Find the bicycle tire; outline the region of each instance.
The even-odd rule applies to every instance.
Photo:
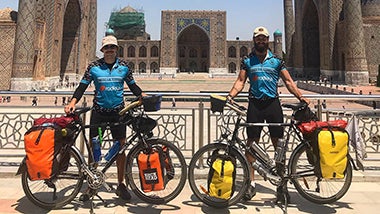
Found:
[[[249,186],[250,180],[250,169],[249,164],[244,155],[238,151],[235,147],[230,147],[229,155],[230,155],[236,158],[236,168],[235,189],[233,194],[229,200],[222,200],[212,197],[208,196],[207,192],[208,182],[208,174],[210,167],[206,162],[213,152],[213,151],[217,150],[221,153],[225,152],[228,147],[227,144],[221,143],[213,143],[205,146],[199,149],[193,156],[191,160],[189,165],[188,180],[192,191],[197,198],[204,203],[212,207],[219,208],[224,208],[235,204],[241,201]]]
[[[308,161],[306,152],[308,148],[308,144],[299,144],[295,149],[290,158],[289,170],[292,177],[291,180],[295,187],[297,191],[301,196],[310,201],[317,204],[326,204],[333,203],[337,201],[344,196],[350,187],[352,180],[352,166],[348,160],[346,171],[343,179],[329,179],[319,178],[315,175],[314,171],[314,167]],[[319,183],[319,188],[317,185],[317,179],[321,179]]]
[[[184,187],[186,182],[187,176],[187,167],[185,159],[181,151],[172,143],[168,141],[161,139],[148,139],[147,144],[153,147],[160,146],[158,147],[166,146],[168,149],[174,171],[166,171],[165,174],[168,177],[170,172],[174,173],[169,176],[174,176],[170,179],[167,179],[166,185],[164,190],[147,192],[144,192],[141,187],[141,184],[137,162],[137,157],[142,151],[146,149],[141,146],[141,144],[137,144],[134,148],[132,148],[128,155],[126,169],[126,177],[129,185],[136,196],[142,200],[149,203],[154,204],[165,204],[177,197],[180,193]]]
[[[30,201],[36,205],[47,210],[60,208],[70,203],[77,195],[81,189],[82,185],[83,185],[84,175],[80,170],[82,162],[80,157],[78,153],[71,148],[70,151],[70,156],[68,168],[64,171],[54,176],[50,179],[32,181],[29,179],[27,169],[22,173],[21,178],[22,186],[25,194]],[[56,192],[56,197],[54,200],[53,188],[48,186],[54,184],[57,189]]]

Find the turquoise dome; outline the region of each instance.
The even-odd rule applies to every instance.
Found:
[[[106,33],[106,36],[110,35],[114,35],[114,30],[110,28],[108,30],[107,28],[105,35]]]
[[[274,36],[282,36],[282,32],[277,29],[274,33]]]

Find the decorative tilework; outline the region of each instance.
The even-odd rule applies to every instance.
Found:
[[[177,35],[184,29],[190,25],[194,24],[200,27],[206,31],[208,35],[210,32],[210,19],[206,18],[177,18]]]

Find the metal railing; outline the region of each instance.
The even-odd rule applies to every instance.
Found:
[[[157,112],[150,112],[147,114],[158,121],[158,126],[154,131],[155,136],[166,139],[172,142],[181,149],[187,159],[190,159],[194,153],[202,146],[212,142],[219,137],[221,124],[219,119],[220,115],[212,113],[209,106],[209,97],[210,93],[179,93],[163,92],[163,101],[161,110]],[[332,106],[324,109],[321,104],[323,100],[327,100],[331,103],[344,101],[349,103],[363,100],[374,101],[380,101],[380,95],[304,95],[314,102],[311,108],[324,120],[344,119],[348,121],[353,115],[357,115],[359,126],[359,130],[364,139],[365,147],[368,154],[366,160],[379,160],[380,148],[380,134],[379,130],[380,113],[369,106],[362,105],[351,109],[349,104],[345,109]],[[41,117],[53,117],[63,115],[63,107],[51,104],[34,107],[30,106],[30,101],[24,104],[19,102],[14,104],[12,102],[5,104],[0,104],[0,157],[10,157],[23,156],[24,150],[23,134],[31,127],[34,119]],[[0,96],[10,96],[14,99],[23,99],[35,96],[42,97],[49,97],[53,100],[54,97],[70,96],[71,92],[0,92]],[[268,129],[264,128],[260,142],[266,150],[274,150],[270,141]],[[297,102],[291,94],[281,94],[280,98],[282,102]],[[236,100],[240,102],[247,102],[247,94],[242,93]],[[290,151],[299,143],[293,137],[289,147]],[[284,108],[285,121],[288,121],[291,112]],[[171,101],[174,96],[177,103],[175,108],[171,108]],[[108,149],[111,143],[106,141],[103,145],[103,149]],[[87,93],[88,98],[87,101],[91,99],[92,93]],[[77,142],[79,148],[83,148],[80,141]],[[242,135],[245,136],[245,131],[242,129]],[[126,93],[127,98],[132,94]],[[368,114],[359,114],[364,111]],[[87,122],[88,124],[89,115],[87,115]],[[131,130],[127,128],[127,133]]]

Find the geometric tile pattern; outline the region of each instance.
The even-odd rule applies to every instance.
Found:
[[[2,81],[0,81],[0,90],[8,90],[11,76],[13,61],[13,52],[15,35],[16,29],[16,25],[13,23],[5,23],[0,21],[0,54],[0,72],[2,77]]]
[[[209,55],[210,60],[209,65],[210,68],[219,68],[224,69],[226,65],[226,25],[226,12],[222,11],[163,11],[161,20],[162,24],[161,35],[161,51],[160,56],[161,58],[160,67],[169,68],[173,69],[177,67],[177,42],[180,32],[184,32],[188,28],[195,25],[204,30],[208,37],[210,46]]]
[[[17,21],[17,27],[15,47],[16,52],[14,58],[14,64],[12,77],[25,78],[32,77],[33,64],[34,56],[34,40],[35,18],[35,7],[36,1],[19,1],[19,9]]]
[[[294,33],[295,29],[294,17],[293,0],[284,0],[284,15],[285,33],[285,46],[286,48],[285,53],[289,55],[291,51],[291,43],[292,37]],[[288,66],[290,66],[289,62],[288,61]]]
[[[149,116],[157,120],[158,125],[154,130],[154,136],[165,139],[173,143],[184,152],[193,152],[197,151],[199,143],[199,133],[203,133],[203,144],[212,143],[215,139],[219,139],[222,130],[222,124],[227,123],[230,131],[232,130],[236,117],[232,115],[223,115],[211,113],[210,109],[205,109],[203,118],[199,120],[199,109],[186,111],[187,113],[182,114],[183,110],[179,113],[173,112],[154,114],[149,113]],[[42,116],[47,118],[61,116],[61,113],[48,113],[44,114],[38,113],[14,113],[0,114],[0,149],[24,149],[23,135],[32,125],[33,120]],[[362,134],[365,144],[367,153],[380,153],[380,120],[379,116],[357,116],[359,124],[359,130]],[[266,151],[275,151],[270,140],[268,128],[264,127],[259,143]],[[329,120],[342,119],[348,121],[352,115],[345,112],[334,111],[329,113]],[[290,133],[290,139],[288,149],[290,151],[294,150],[299,143],[298,139],[294,133]],[[104,135],[105,142],[102,149],[108,149],[111,144],[110,142],[111,136],[109,132],[105,132]],[[239,135],[242,140],[246,141],[246,132],[244,128],[239,129]],[[290,123],[290,112],[284,111],[284,123]],[[127,128],[127,135],[130,134],[131,129]],[[201,131],[199,126],[203,122]],[[286,134],[289,128],[285,128]]]
[[[97,0],[43,0],[37,1],[33,0],[19,0],[17,23],[17,31],[15,37],[13,64],[11,77],[13,78],[12,88],[17,89],[25,88],[27,90],[31,90],[30,86],[35,85],[39,88],[47,86],[50,87],[58,84],[60,72],[62,69],[62,74],[75,79],[77,71],[81,75],[90,60],[94,60],[96,48],[96,26]],[[27,78],[33,78],[37,80],[35,84],[28,83],[26,87],[23,85]],[[67,36],[66,33],[75,30],[78,34]],[[69,47],[67,40],[73,41],[75,44]],[[67,56],[62,57],[62,51],[73,49],[73,51],[68,51],[64,52]],[[76,25],[71,25],[69,22],[76,23]],[[0,30],[0,35],[4,33]],[[7,81],[9,86],[10,81]],[[79,55],[79,48],[81,53]]]
[[[295,30],[292,47],[293,52],[289,55],[292,59],[295,70],[302,75],[308,66],[305,63],[305,53],[310,51],[306,49],[312,41],[308,38],[306,42],[301,42],[305,33],[302,27],[309,18],[311,14],[305,12],[311,4],[315,5],[319,22],[318,26],[319,28],[318,33],[320,36],[320,52],[319,57],[321,61],[320,66],[321,71],[332,74],[336,81],[344,81],[346,76],[346,83],[351,84],[350,79],[358,79],[364,84],[368,83],[368,75],[371,81],[376,80],[378,69],[380,62],[379,52],[380,42],[380,25],[379,21],[380,15],[380,0],[333,0],[329,1],[315,0],[294,0],[295,10]],[[287,15],[286,8],[284,8],[285,18]],[[287,0],[284,0],[284,5],[286,6]],[[285,26],[290,25],[285,22]],[[344,72],[342,76],[340,70]],[[289,41],[285,41],[286,45]],[[313,78],[320,78],[316,76]]]
[[[346,58],[346,71],[367,71],[367,64],[365,50],[364,35],[362,17],[360,0],[350,0],[344,2],[344,20],[345,24],[346,46],[346,50],[345,54]]]

